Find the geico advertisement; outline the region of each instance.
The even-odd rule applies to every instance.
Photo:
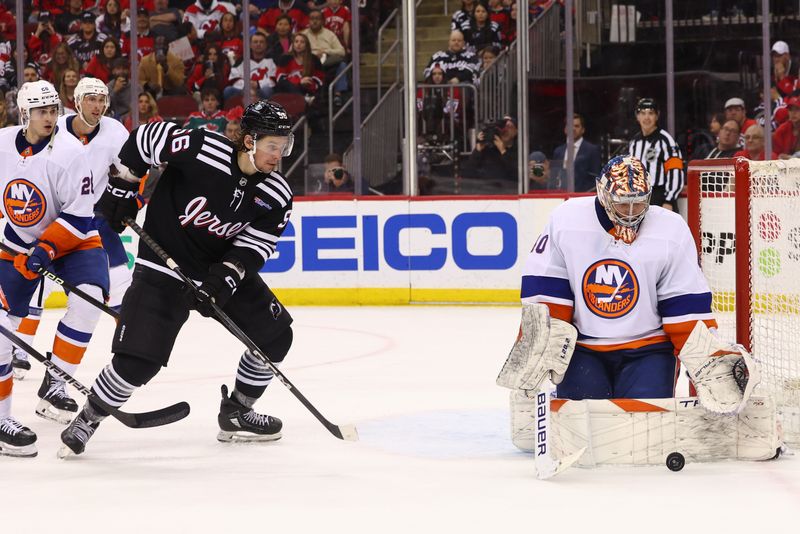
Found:
[[[414,286],[434,288],[518,288],[521,264],[547,218],[542,209],[536,209],[531,200],[498,200],[426,201],[408,200],[312,201],[295,203],[291,218],[279,242],[276,253],[266,264],[262,271],[272,287],[403,287]],[[556,205],[562,201],[543,201],[542,207]]]

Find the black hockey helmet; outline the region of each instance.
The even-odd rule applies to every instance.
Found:
[[[636,105],[636,113],[645,110],[650,109],[659,114],[659,108],[657,102],[652,98],[646,97],[639,99]]]
[[[268,135],[277,136],[290,136],[291,132],[292,122],[285,110],[280,104],[267,100],[261,100],[247,106],[243,113],[241,121],[242,133],[258,136]]]

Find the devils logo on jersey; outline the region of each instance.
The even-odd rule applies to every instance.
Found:
[[[10,181],[6,187],[3,196],[3,201],[6,214],[12,223],[21,227],[28,227],[37,224],[45,215],[47,206],[45,196],[39,188],[29,181],[21,178]]]
[[[605,318],[616,318],[624,316],[634,309],[639,297],[639,284],[633,269],[624,261],[613,259],[603,259],[592,264],[586,271],[583,277],[582,290],[584,300],[589,310],[596,315]]]

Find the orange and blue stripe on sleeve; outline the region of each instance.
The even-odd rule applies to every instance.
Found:
[[[703,321],[709,328],[718,327],[711,309],[712,295],[708,293],[681,295],[660,301],[658,305],[658,311],[662,318],[663,330],[669,336],[677,354],[679,353],[698,321]]]
[[[10,396],[13,388],[13,375],[11,362],[0,366],[0,401],[4,400]]]
[[[533,275],[524,275],[522,279],[521,292],[521,299],[526,302],[542,303],[548,306],[551,317],[570,322],[572,321],[574,302],[574,296],[569,281],[562,278]]]
[[[60,257],[74,250],[82,250],[103,247],[92,217],[85,217],[77,216],[66,213],[62,213],[59,217],[50,224],[40,236],[39,240],[48,242],[56,248],[56,257]]]

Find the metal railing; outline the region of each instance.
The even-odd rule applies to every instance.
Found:
[[[327,88],[328,92],[328,121],[329,153],[334,153],[334,127],[337,120],[352,106],[354,98],[352,91],[350,96],[335,113],[334,110],[334,89],[338,81],[350,71],[353,69],[352,60],[329,84]]]
[[[400,78],[400,66],[402,62],[402,49],[400,45],[401,25],[401,19],[398,9],[394,9],[379,28],[377,36],[377,96],[379,101],[382,93],[382,69],[384,64],[392,52],[396,51],[396,55],[395,62],[396,66],[394,83],[398,82]],[[393,20],[396,28],[395,38],[384,55],[382,50],[383,46],[383,35],[384,31]]]
[[[370,186],[380,186],[394,179],[397,175],[400,153],[401,127],[403,111],[403,106],[400,83],[395,83],[385,92],[378,103],[364,120],[362,124],[362,175],[368,182]],[[352,144],[344,154],[345,166],[350,161],[352,149]]]
[[[535,79],[557,78],[561,76],[563,47],[561,39],[560,16],[561,6],[556,2],[548,6],[529,26],[529,77]]]
[[[488,120],[494,120],[509,114],[511,110],[513,92],[516,85],[516,57],[517,45],[515,40],[506,50],[502,51],[491,65],[480,74],[479,81],[479,89],[476,100],[476,128]]]
[[[426,144],[440,143],[451,146],[463,153],[471,152],[472,145],[469,133],[472,128],[476,128],[478,124],[477,98],[478,90],[473,84],[465,83],[457,84],[417,84],[417,112],[420,116],[419,125],[420,132],[426,139]],[[430,101],[435,89],[444,89],[446,94],[446,102]],[[442,105],[441,109],[426,109],[426,105],[431,104],[437,106]],[[443,115],[437,121],[430,115]]]

